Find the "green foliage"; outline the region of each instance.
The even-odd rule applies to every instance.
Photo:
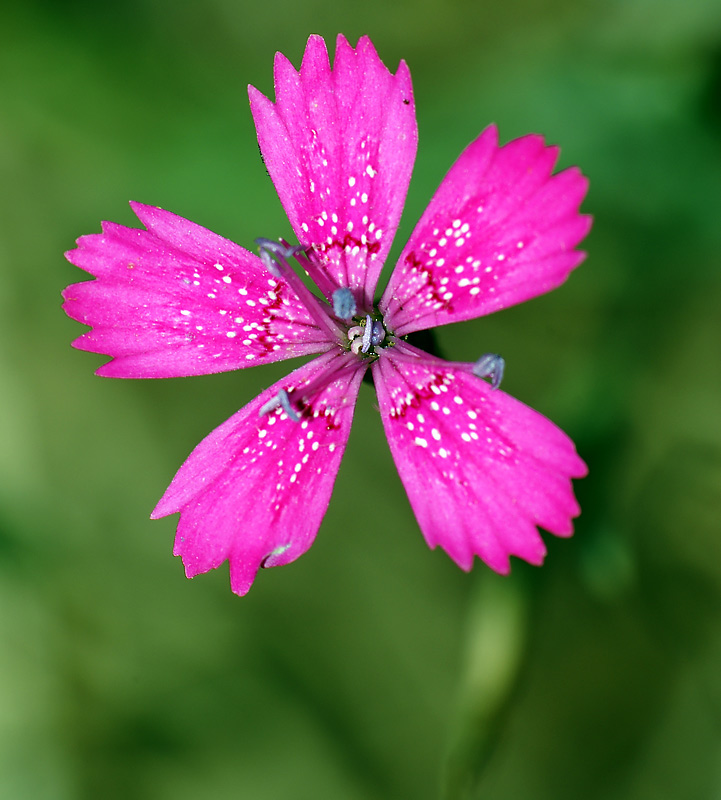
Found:
[[[288,798],[431,798],[645,800],[719,797],[721,685],[721,356],[719,187],[721,183],[721,14],[714,0],[477,3],[466,0],[383,2],[174,3],[169,0],[51,3],[34,1],[5,10],[0,32],[0,668],[0,796],[20,800]],[[297,65],[308,33],[370,34],[388,65],[406,58],[414,76],[421,138],[417,165],[396,253],[452,159],[488,122],[497,121],[504,140],[534,130],[563,145],[562,164],[578,163],[591,178],[589,259],[562,289],[517,308],[439,332],[442,352],[458,360],[498,351],[508,362],[504,388],[555,420],[574,437],[591,473],[577,488],[583,512],[572,541],[552,541],[541,571],[519,563],[505,580],[479,565],[467,576],[439,552],[427,552],[392,464],[370,392],[363,389],[350,444],[330,510],[313,550],[292,566],[263,573],[245,600],[230,595],[225,569],[188,582],[170,554],[174,521],[146,519],[177,467],[201,437],[286,371],[285,365],[195,379],[139,382],[102,380],[91,375],[101,358],[69,348],[80,327],[60,314],[59,290],[82,276],[61,257],[77,235],[98,231],[100,218],[132,224],[128,199],[163,205],[249,247],[255,237],[290,233],[258,154],[244,86],[249,82],[270,93],[273,51],[283,50]]]

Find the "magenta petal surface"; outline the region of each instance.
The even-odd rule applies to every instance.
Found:
[[[248,89],[262,155],[299,242],[314,252],[310,275],[328,299],[337,287],[351,287],[361,310],[370,310],[379,274],[396,232],[411,175],[417,146],[417,131],[410,73],[404,61],[393,76],[380,60],[370,40],[363,36],[354,50],[344,37],[338,36],[334,65],[331,70],[324,40],[318,36],[310,36],[299,73],[281,53],[275,57],[275,104],[253,87]]]
[[[591,217],[579,214],[579,206],[587,190],[587,179],[574,167],[552,176],[559,149],[545,145],[542,136],[526,135],[499,148],[496,126],[490,126],[462,153],[441,184],[406,245],[380,303],[388,327],[401,337],[413,331],[478,317],[521,302],[559,286],[586,255],[574,249],[590,229]]]
[[[130,204],[147,231],[104,222],[102,233],[80,237],[77,249],[65,254],[70,262],[93,275],[97,280],[74,284],[63,291],[64,309],[70,317],[93,328],[74,341],[77,348],[114,357],[97,371],[100,375],[126,378],[187,376],[220,372],[327,350],[331,345],[326,331],[319,328],[282,278],[272,277],[258,256],[186,219],[151,206],[134,203]]]
[[[587,470],[569,438],[548,419],[470,373],[472,365],[443,362],[400,342],[397,347],[383,351],[373,370],[383,424],[397,468],[422,531],[430,547],[441,546],[460,567],[469,570],[475,554],[497,572],[505,574],[510,570],[509,556],[516,555],[533,564],[542,563],[546,550],[536,525],[562,537],[573,534],[571,518],[580,514],[569,478],[585,476]]]
[[[326,511],[351,426],[357,394],[365,367],[345,354],[331,353],[319,357],[269,388],[204,439],[184,463],[151,516],[155,519],[180,511],[174,554],[182,557],[188,578],[212,569],[229,560],[232,591],[242,596],[248,592],[259,568],[287,564],[302,555],[311,546]],[[282,389],[286,390],[300,415],[299,421],[292,421],[280,407],[262,416],[258,412]]]

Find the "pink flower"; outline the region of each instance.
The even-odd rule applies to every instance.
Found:
[[[550,421],[496,388],[504,366],[501,358],[487,353],[474,364],[447,362],[415,348],[404,339],[415,331],[481,316],[552,290],[585,258],[575,248],[589,230],[591,218],[578,214],[588,183],[575,167],[551,176],[558,151],[533,134],[498,147],[496,127],[490,126],[466,149],[444,179],[406,245],[377,306],[374,292],[398,225],[416,153],[417,133],[410,74],[403,61],[394,76],[384,67],[367,36],[354,49],[340,36],[332,70],[323,38],[311,36],[299,72],[279,53],[275,62],[275,103],[250,86],[250,103],[264,160],[300,245],[259,240],[260,257],[178,216],[151,206],[131,204],[146,231],[105,222],[102,233],[81,237],[68,259],[97,279],[70,286],[64,293],[66,313],[93,328],[74,341],[75,347],[113,357],[97,374],[135,379],[201,375],[312,354],[316,357],[267,390],[210,434],[188,457],[153,512],[153,519],[180,512],[175,548],[190,578],[229,561],[232,591],[244,595],[261,567],[288,564],[310,548],[326,510],[348,437],[361,380],[370,366],[391,452],[427,543],[441,546],[460,567],[468,571],[476,554],[497,572],[508,573],[511,554],[540,565],[546,550],[536,525],[560,536],[570,536],[577,507],[570,480],[587,472],[570,439]],[[310,293],[289,265],[295,259],[312,278],[325,300]]]

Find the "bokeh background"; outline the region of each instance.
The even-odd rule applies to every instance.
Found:
[[[506,0],[404,0],[265,2],[134,0],[114,3],[23,0],[0,11],[0,796],[3,800],[367,798],[694,799],[721,798],[721,7],[713,0]],[[583,510],[572,541],[548,539],[549,555],[541,570],[516,561],[511,577],[501,579],[479,563],[468,575],[422,541],[386,446],[370,387],[363,387],[351,440],[327,517],[313,549],[292,566],[263,572],[246,599],[230,594],[226,567],[188,582],[171,551],[175,519],[150,522],[147,516],[177,468],[198,440],[287,370],[287,364],[194,379],[133,382],[94,377],[102,358],[69,347],[83,328],[60,313],[60,289],[84,276],[61,257],[79,235],[98,231],[101,218],[133,225],[128,199],[164,206],[251,248],[254,237],[288,235],[288,225],[258,155],[245,84],[272,93],[272,55],[279,49],[298,65],[309,32],[333,39],[340,30],[353,41],[367,32],[390,67],[405,57],[413,73],[420,131],[419,154],[395,254],[447,169],[463,147],[493,120],[505,141],[533,130],[562,145],[562,165],[579,164],[592,181],[585,209],[596,217],[587,261],[561,289],[519,307],[439,331],[442,352],[460,361],[494,350],[508,360],[504,389],[552,418],[573,436],[591,474],[576,485]]]

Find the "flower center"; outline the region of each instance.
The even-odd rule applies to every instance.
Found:
[[[363,317],[357,315],[357,305],[351,289],[347,287],[341,287],[333,292],[332,303],[335,316],[349,323],[355,321],[356,323],[347,329],[347,336],[350,349],[355,355],[368,356],[376,355],[374,348],[381,345],[385,338],[387,333],[381,318],[368,314]]]
[[[347,333],[351,351],[356,355],[363,354],[361,355],[371,356],[376,354],[374,348],[382,343],[386,336],[386,331],[381,319],[375,319],[369,314],[357,324],[349,328]]]
[[[331,300],[332,310],[306,288],[289,265],[290,258],[294,258],[302,263],[304,254],[303,248],[299,246],[291,246],[283,241],[277,242],[259,237],[256,241],[259,247],[260,256],[269,272],[276,277],[283,277],[290,285],[298,297],[318,323],[325,327],[339,339],[343,347],[348,346],[352,353],[362,358],[377,357],[376,349],[386,338],[387,332],[380,315],[376,313],[363,316],[359,314],[356,299],[351,289],[347,287],[338,288],[333,292]],[[287,410],[288,399],[280,397],[273,400],[273,408],[280,405]],[[271,409],[269,404],[268,409],[263,409],[262,414]],[[343,322],[348,326],[344,331]]]

